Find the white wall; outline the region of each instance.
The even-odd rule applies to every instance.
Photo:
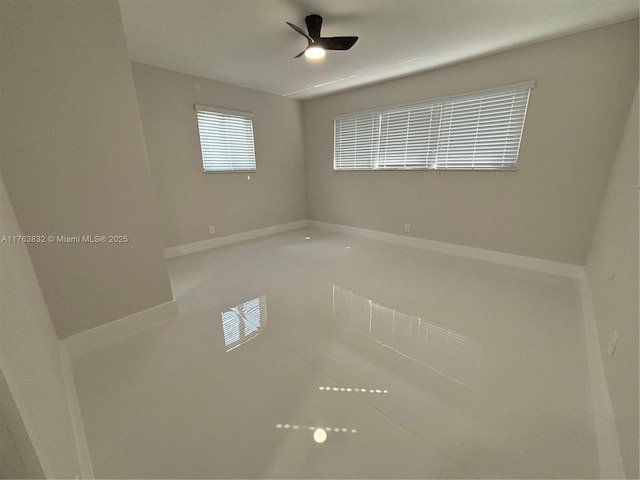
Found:
[[[128,235],[129,243],[85,244],[29,244],[29,253],[58,336],[65,337],[172,300],[159,223],[135,91],[117,0],[92,1],[4,0],[0,2],[1,62],[0,134],[2,138],[2,158],[0,168],[23,233],[31,235]]]
[[[638,22],[635,20],[529,46],[422,74],[304,102],[305,140],[308,210],[309,219],[403,235],[404,223],[412,224],[411,236],[579,265],[584,265],[610,169],[625,121],[625,113],[636,88],[638,75]],[[332,172],[333,144],[332,115],[431,99],[520,82],[534,79],[538,85],[532,90],[518,163],[518,172],[425,171]]]
[[[133,71],[151,169],[159,203],[165,248],[210,239],[209,226],[213,224],[219,237],[306,219],[305,179],[301,107],[298,101],[266,93],[142,64],[133,63]],[[204,174],[202,164],[196,116],[194,104],[213,106],[253,113],[255,148],[257,171],[252,173],[249,180],[246,173],[230,173]]]
[[[42,471],[47,478],[74,478],[83,474],[77,448],[64,378],[58,340],[41,292],[25,243],[0,243],[0,369],[36,454]],[[0,237],[22,234],[3,183],[0,178]],[[18,452],[26,450],[19,440],[15,439]],[[29,458],[22,458],[29,472],[32,463]]]
[[[591,288],[603,363],[615,418],[622,459],[627,478],[639,478],[639,410],[639,327],[639,222],[639,125],[638,96],[637,92],[624,130],[599,216],[586,266],[588,280]],[[615,331],[620,340],[612,358],[608,356],[607,349]]]

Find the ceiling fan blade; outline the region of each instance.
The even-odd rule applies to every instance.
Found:
[[[355,36],[345,36],[343,37],[333,37],[321,38],[320,42],[325,50],[348,50],[355,44],[359,37]]]
[[[313,39],[303,30],[299,27],[289,22],[284,22],[292,28],[297,32],[307,38],[308,42],[311,43],[313,42]]]
[[[320,33],[323,20],[322,17],[316,14],[313,14],[306,17],[305,20],[308,31],[309,36],[314,40],[320,39]]]
[[[305,54],[306,50],[306,49],[304,50],[294,57],[294,58],[298,58]]]

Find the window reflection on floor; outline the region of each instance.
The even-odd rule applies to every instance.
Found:
[[[266,328],[267,322],[267,310],[266,295],[261,296],[238,305],[224,312],[221,312],[225,344],[227,353],[260,334]]]
[[[473,340],[461,334],[428,321],[420,317],[407,315],[396,310],[385,307],[342,287],[333,285],[333,305],[335,318],[345,327],[355,331],[411,359],[464,386],[468,386],[477,373],[480,356],[480,348]]]

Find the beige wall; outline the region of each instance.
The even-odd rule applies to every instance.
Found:
[[[150,163],[160,207],[165,247],[182,245],[212,238],[209,233],[209,225],[215,226],[217,237],[305,219],[306,209],[301,107],[297,101],[270,94],[141,64],[133,63],[133,71]],[[257,171],[251,174],[249,180],[246,173],[203,174],[196,116],[195,103],[254,113],[254,133]]]
[[[627,478],[639,478],[639,414],[638,410],[639,398],[639,349],[638,345],[639,331],[639,222],[639,128],[638,94],[636,93],[608,185],[589,254],[586,269],[591,288],[606,377],[613,406],[623,462]],[[608,356],[607,349],[615,331],[620,339],[613,357]]]
[[[2,0],[2,28],[1,116],[2,156],[0,167],[22,231],[30,235],[129,235],[127,244],[31,244],[29,250],[38,279],[58,335],[64,337],[172,300],[142,128],[118,4],[115,0],[92,2],[77,0],[54,2],[43,0],[16,1]]]
[[[580,265],[584,264],[611,166],[638,77],[638,24],[636,20],[534,45],[422,74],[304,102],[305,149],[309,219],[399,234],[403,234],[404,224],[411,223],[411,236]],[[434,98],[515,83],[534,79],[538,83],[532,93],[516,172],[332,172],[332,115]]]
[[[28,456],[20,459],[29,472],[39,468],[47,478],[74,478],[82,474],[71,418],[63,374],[58,340],[41,291],[25,244],[0,243],[0,377],[4,377],[14,404],[22,419],[28,438],[21,441],[15,430],[21,430],[9,422],[4,426],[9,428],[19,454],[24,455],[24,451],[29,449],[25,443],[29,442],[38,458],[36,462]],[[21,233],[3,183],[0,178],[0,237],[17,235]],[[7,399],[3,399],[0,414],[4,419]]]

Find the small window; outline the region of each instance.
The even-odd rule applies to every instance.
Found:
[[[515,170],[530,92],[535,82],[529,82],[508,87],[424,102],[338,116],[334,117],[334,170],[418,170],[423,169],[446,170],[454,169],[481,170]]]
[[[251,113],[233,111],[200,105],[196,105],[199,134],[204,172],[247,172],[256,170],[252,117]]]

